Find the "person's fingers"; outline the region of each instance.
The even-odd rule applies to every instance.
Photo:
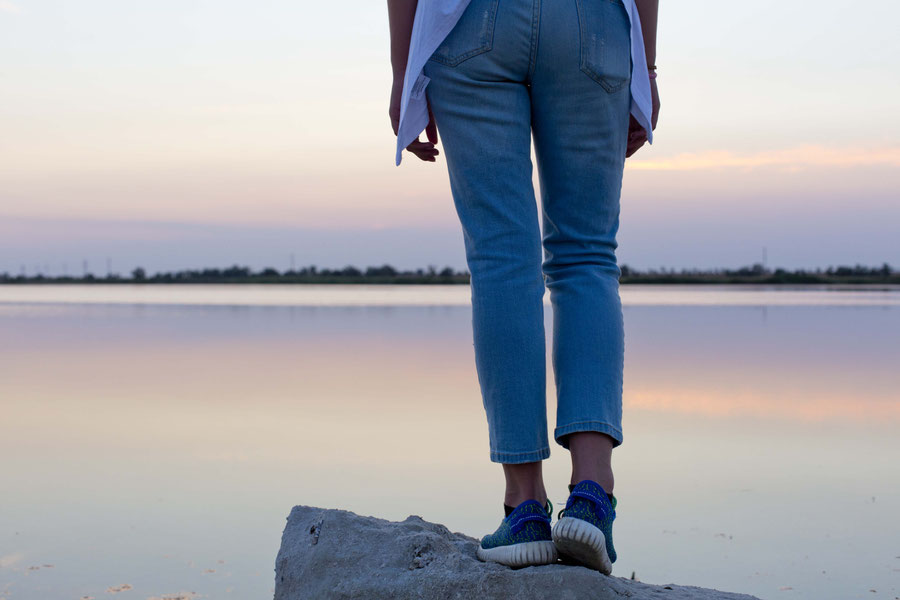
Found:
[[[410,150],[418,155],[436,155],[440,152],[435,148],[417,147]]]
[[[414,152],[413,154],[421,160],[429,162],[436,162],[436,155],[433,153],[427,154]]]
[[[421,150],[413,153],[422,160],[428,160],[433,161],[439,153],[435,150],[433,151]]]
[[[405,148],[422,160],[433,162],[435,161],[435,157],[440,153],[431,142],[423,141],[417,139]]]
[[[646,132],[643,128],[638,126],[638,128],[629,131],[626,152],[626,158],[634,154],[639,148],[645,144],[647,140],[647,136]]]
[[[399,118],[394,116],[393,112],[392,110],[390,115],[391,121],[391,123],[394,135],[398,135],[399,123]]]
[[[627,147],[625,156],[628,158],[634,154],[636,152],[639,147],[633,142],[629,142]]]
[[[429,103],[428,108],[428,113],[429,121],[426,127],[426,136],[429,142],[433,144],[438,144],[438,136],[437,129],[433,114]]]
[[[639,149],[644,145],[645,141],[641,140],[636,140],[629,143],[626,152],[626,158],[630,157]]]

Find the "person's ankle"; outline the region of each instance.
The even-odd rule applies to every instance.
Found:
[[[515,496],[506,495],[504,501],[504,505],[514,508],[523,502],[530,500],[536,501],[542,505],[547,505],[547,494],[542,494],[540,495],[536,494],[535,495]]]
[[[584,472],[577,473],[573,472],[570,482],[571,486],[577,485],[580,481],[589,480],[595,482],[603,488],[605,492],[612,493],[614,485],[614,477],[611,469],[608,471],[597,471],[588,473]]]
[[[514,508],[523,502],[530,500],[534,500],[538,502],[544,507],[547,503],[547,495],[545,490],[537,489],[539,490],[523,491],[506,491],[504,499],[504,505]]]
[[[506,518],[510,515],[520,503],[512,506],[504,502],[504,511]],[[549,499],[545,499],[542,504],[545,510],[549,511],[551,506]],[[540,500],[533,499],[534,501],[541,502]],[[528,500],[522,501],[527,502]]]

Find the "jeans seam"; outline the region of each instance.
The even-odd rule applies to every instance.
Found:
[[[548,445],[534,451],[524,452],[504,452],[495,450],[491,450],[490,455],[490,460],[494,462],[510,464],[514,464],[524,462],[535,462],[548,458],[550,454],[550,447]]]
[[[622,430],[614,425],[606,421],[596,420],[589,420],[587,421],[579,421],[556,427],[554,434],[554,438],[557,443],[565,448],[569,448],[559,439],[562,437],[571,433],[590,431],[595,431],[609,435],[613,438],[615,442],[614,446],[621,445],[623,438]]]
[[[536,65],[537,52],[537,48],[539,41],[539,33],[541,4],[541,0],[533,0],[532,15],[532,25],[529,64],[528,71],[526,77],[526,81],[530,82],[532,80]]]

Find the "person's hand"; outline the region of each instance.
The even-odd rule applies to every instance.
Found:
[[[428,105],[428,113],[429,121],[425,129],[427,141],[421,141],[417,138],[405,148],[423,161],[434,162],[439,152],[435,146],[438,141],[437,130],[430,105]],[[394,135],[398,134],[400,115],[400,104],[402,93],[403,77],[399,78],[395,77],[392,87],[389,112]]]
[[[632,115],[630,121],[626,154],[626,158],[631,156],[641,147],[647,142],[647,132]],[[651,127],[655,131],[658,119],[660,104],[656,78],[652,78],[650,82],[652,102]]]

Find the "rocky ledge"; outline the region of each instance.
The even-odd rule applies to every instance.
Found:
[[[328,599],[412,599],[431,600],[496,598],[539,599],[631,599],[676,600],[691,599],[758,600],[750,596],[696,587],[672,585],[652,585],[617,577],[608,577],[587,568],[560,564],[513,569],[498,564],[481,562],[475,557],[476,539],[450,531],[443,525],[428,522],[415,515],[400,523],[362,516],[347,511],[296,505],[289,514],[276,561],[275,600]]]

